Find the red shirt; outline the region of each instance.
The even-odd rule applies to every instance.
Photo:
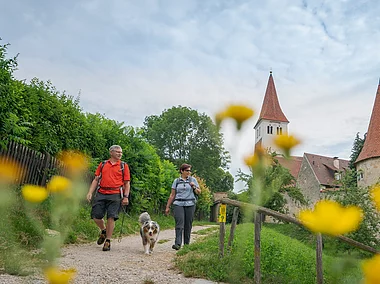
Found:
[[[124,177],[122,177],[121,161],[120,160],[113,164],[112,164],[110,160],[107,160],[102,169],[102,161],[99,165],[95,173],[96,177],[97,176],[101,175],[100,187],[98,191],[103,194],[120,194],[120,189],[123,185],[125,181],[130,181],[130,173],[128,165],[124,162]]]

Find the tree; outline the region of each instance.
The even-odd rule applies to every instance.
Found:
[[[224,149],[222,145],[223,141],[222,135],[216,126],[206,114],[201,114],[187,107],[177,106],[165,111],[159,116],[153,115],[145,118],[143,129],[143,135],[150,144],[154,145],[159,156],[163,159],[169,160],[178,167],[183,163],[188,163],[192,165],[192,169],[200,177],[205,180],[207,186],[213,191],[227,191],[233,189],[233,180],[231,181],[232,176],[225,171],[229,162],[229,155]]]

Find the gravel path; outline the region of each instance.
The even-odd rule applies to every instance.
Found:
[[[143,248],[140,235],[133,235],[122,238],[120,243],[117,239],[111,240],[111,251],[103,252],[102,247],[95,243],[76,245],[70,245],[62,249],[61,267],[65,268],[76,267],[77,273],[74,284],[91,283],[97,284],[114,283],[174,283],[189,284],[214,283],[206,280],[185,277],[179,271],[175,269],[173,261],[176,253],[171,247],[174,241],[174,229],[169,230],[161,231],[159,240],[167,240],[167,242],[157,244],[152,255],[144,255]],[[0,275],[0,283],[26,283],[41,284],[46,282],[42,278],[32,277],[17,277],[9,275]],[[193,226],[193,232],[206,228],[208,226]],[[193,233],[191,241],[195,241],[198,235]]]

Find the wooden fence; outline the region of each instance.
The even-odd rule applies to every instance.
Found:
[[[239,210],[236,208],[249,208],[255,211],[254,253],[254,282],[258,284],[261,283],[260,255],[261,251],[260,248],[261,226],[264,216],[268,215],[285,222],[289,222],[302,227],[305,226],[297,219],[292,217],[267,208],[226,198],[221,199],[216,201],[216,203],[231,205],[235,207],[234,209],[229,240],[228,241],[228,246],[232,246],[234,235],[234,231],[236,227]],[[316,243],[316,266],[317,284],[323,284],[322,247],[322,238],[321,234],[317,234]],[[380,252],[371,247],[341,235],[336,237],[341,241],[365,251],[376,254],[380,253]],[[220,234],[219,255],[223,258],[224,252],[225,223],[220,222]]]
[[[47,153],[44,154],[31,149],[23,145],[21,145],[12,141],[8,145],[6,149],[0,149],[0,163],[10,161],[16,162],[19,166],[19,171],[16,175],[20,178],[16,182],[19,184],[33,184],[38,185],[45,186],[48,178],[52,173],[62,172],[63,168],[60,162],[52,156]]]

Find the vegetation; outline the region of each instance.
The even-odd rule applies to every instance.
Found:
[[[206,114],[201,114],[187,107],[177,106],[165,111],[159,116],[154,115],[146,117],[144,122],[143,133],[148,142],[155,146],[158,154],[162,159],[169,160],[178,167],[183,163],[189,163],[198,176],[203,179],[212,192],[219,191],[232,191],[233,187],[233,176],[226,170],[229,162],[229,156],[222,146],[223,140],[221,134],[216,126]]]
[[[232,249],[227,249],[223,258],[218,255],[219,238],[218,233],[213,233],[181,250],[177,254],[176,263],[187,277],[203,277],[211,280],[232,283],[253,283],[254,259],[253,230],[253,224],[244,223],[237,226]],[[282,234],[273,229],[280,225],[276,224],[271,228],[264,226],[262,230],[261,245],[261,263],[262,283],[315,283],[316,273],[315,242],[300,242],[306,235],[309,240],[314,237],[305,230],[297,231],[292,225],[289,230],[294,234],[290,237]],[[325,283],[359,283],[362,278],[360,267],[360,259],[350,259],[332,256],[324,252],[323,261]],[[228,239],[229,231],[228,225],[226,232]]]

